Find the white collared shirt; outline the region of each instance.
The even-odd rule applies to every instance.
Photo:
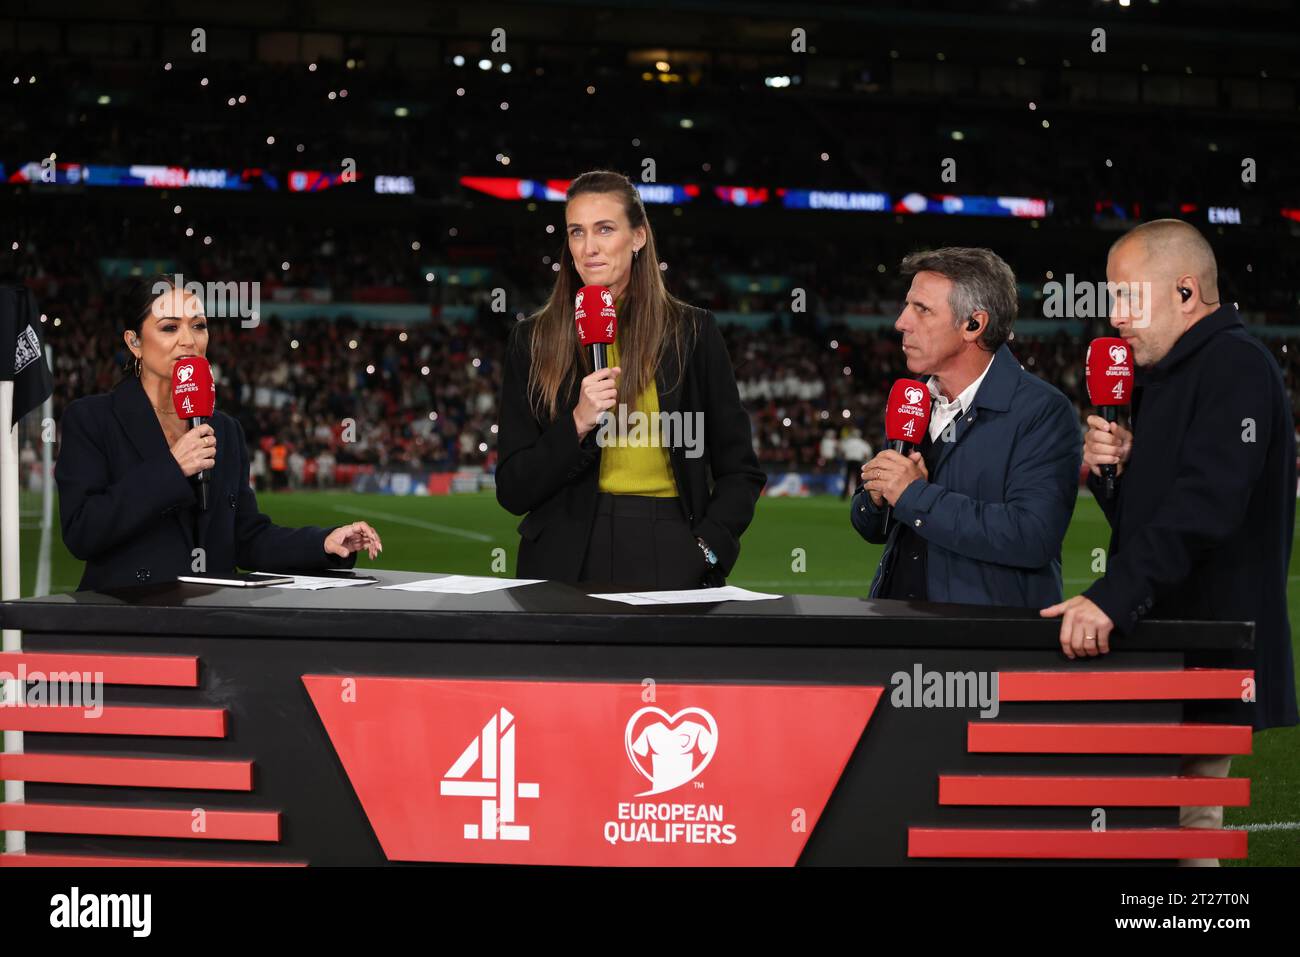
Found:
[[[969,410],[981,384],[991,367],[993,359],[991,357],[984,371],[952,401],[945,399],[938,389],[936,376],[931,376],[927,382],[932,400],[928,432],[932,443],[938,442],[943,431],[961,412]]]

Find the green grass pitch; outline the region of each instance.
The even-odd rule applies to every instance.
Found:
[[[376,567],[482,575],[494,574],[494,549],[504,548],[508,563],[506,574],[513,574],[518,519],[500,507],[491,493],[420,498],[328,492],[260,494],[259,505],[278,525],[337,524],[352,520],[368,520],[379,532],[386,547]],[[808,498],[763,498],[743,542],[742,555],[728,583],[754,589],[793,593],[864,596],[881,549],[863,542],[849,524],[846,501],[824,496]],[[1227,825],[1251,825],[1249,865],[1300,865],[1300,729],[1276,729],[1254,736],[1254,754],[1233,759],[1232,774],[1252,779],[1251,807],[1225,810]],[[1096,576],[1091,570],[1093,549],[1106,547],[1109,531],[1097,505],[1087,496],[1081,496],[1063,548],[1065,595],[1079,594]],[[33,594],[40,538],[38,497],[23,494],[22,594]],[[80,578],[81,566],[64,548],[56,526],[51,542],[50,591],[72,591]],[[1294,641],[1300,632],[1300,571],[1294,559],[1287,588]],[[794,549],[804,549],[805,570],[794,572]],[[357,566],[369,564],[363,555]]]

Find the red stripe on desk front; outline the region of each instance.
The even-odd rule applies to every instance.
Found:
[[[1105,859],[1137,859],[1244,858],[1248,855],[1246,831],[1187,828],[1116,829],[1095,832],[1090,830],[908,828],[908,857],[918,858]]]
[[[1060,806],[1248,806],[1250,802],[1250,781],[1243,778],[1189,777],[1017,776],[988,775],[939,775],[939,804],[944,805]]]
[[[1000,702],[1142,700],[1241,699],[1244,681],[1253,678],[1253,670],[1190,669],[1179,671],[1120,671],[1000,672],[998,683],[998,698]]]
[[[295,861],[244,861],[197,859],[119,857],[91,855],[10,853],[0,854],[0,867],[238,867],[305,867],[307,862]]]
[[[51,672],[77,672],[99,678],[104,684],[198,687],[198,659],[193,656],[156,656],[28,652],[1,652],[0,657],[0,670],[14,677],[18,677],[20,666],[29,674],[39,672],[48,677]]]
[[[0,729],[37,732],[221,738],[225,735],[225,709],[115,706],[103,706],[97,717],[82,706],[0,706]]]
[[[201,818],[191,809],[154,808],[36,803],[0,803],[0,829],[31,832],[260,841],[279,841],[279,811],[241,811],[205,809]],[[194,829],[201,819],[202,830]]]
[[[182,788],[245,791],[252,791],[252,761],[244,760],[229,761],[198,759],[143,758],[73,754],[34,753],[0,755],[0,780],[11,780],[53,783],[168,788]]]
[[[1252,728],[1248,726],[1209,724],[1080,724],[994,723],[971,721],[968,725],[968,751],[973,752],[1021,753],[1250,754],[1252,745]]]

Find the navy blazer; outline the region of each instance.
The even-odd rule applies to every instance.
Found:
[[[1023,369],[1005,343],[997,351],[970,407],[954,425],[951,442],[940,438],[938,458],[927,481],[915,480],[900,495],[886,536],[883,529],[885,509],[876,507],[864,487],[852,498],[851,523],[867,541],[886,544],[869,596],[877,598],[885,570],[894,558],[900,523],[907,523],[927,544],[927,597],[930,601],[1044,608],[1062,600],[1061,547],[1077,497],[1082,456],[1081,427],[1074,407],[1059,390]]]
[[[275,571],[354,567],[356,553],[343,560],[324,551],[324,540],[332,529],[278,527],[259,511],[249,481],[249,461],[244,433],[238,421],[217,410],[210,420],[217,442],[214,468],[210,472],[207,511],[198,511],[195,484],[183,474],[171,451],[150,401],[137,378],[130,377],[109,393],[79,398],[68,405],[61,419],[62,438],[55,470],[63,539],[73,556],[87,563],[79,590],[100,590],[126,585],[172,581],[195,571],[195,547],[205,548],[205,572],[221,574],[243,569]],[[198,512],[196,541],[189,510]]]

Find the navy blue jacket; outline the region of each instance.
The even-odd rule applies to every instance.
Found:
[[[172,455],[155,413],[137,378],[125,379],[110,393],[84,397],[69,403],[61,419],[62,437],[55,471],[63,539],[73,556],[87,563],[79,590],[97,590],[135,584],[165,582],[194,572],[193,548],[205,548],[206,573],[230,573],[237,568],[273,571],[354,567],[356,553],[344,560],[324,552],[324,539],[332,529],[277,527],[259,510],[249,483],[249,460],[244,434],[238,421],[217,410],[210,420],[217,440],[215,466],[210,472],[209,509],[198,513],[196,542],[188,510],[198,506],[195,489]]]
[[[951,442],[940,437],[938,457],[927,482],[917,479],[903,491],[893,512],[887,536],[883,529],[885,509],[876,507],[865,489],[859,490],[851,502],[851,523],[866,540],[886,545],[869,594],[877,598],[885,570],[893,560],[900,524],[904,522],[927,543],[927,597],[929,601],[1043,608],[1062,600],[1061,547],[1077,496],[1082,456],[1081,429],[1074,407],[1060,391],[1022,368],[1006,344],[999,347],[971,405],[954,425]]]
[[[1114,501],[1096,497],[1113,528],[1106,574],[1083,592],[1111,618],[1118,633],[1128,632],[1143,618],[1255,622],[1255,652],[1245,654],[1189,653],[1188,664],[1254,668],[1255,702],[1187,705],[1188,719],[1249,721],[1257,729],[1298,724],[1297,705],[1287,601],[1287,583],[1294,531],[1297,481],[1293,414],[1280,369],[1266,347],[1247,331],[1233,306],[1225,305],[1191,326],[1155,366],[1137,371],[1132,409],[1133,447]],[[1090,477],[1089,485],[1099,494],[1101,485]]]

